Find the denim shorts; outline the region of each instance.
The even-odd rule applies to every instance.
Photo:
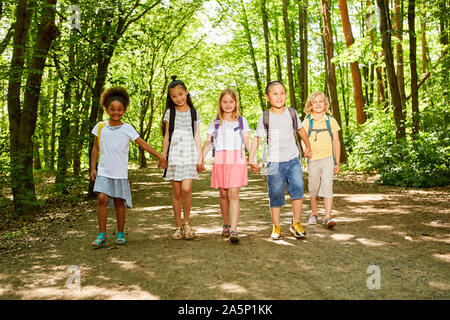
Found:
[[[270,207],[281,207],[285,205],[285,186],[290,196],[291,200],[300,199],[304,199],[304,185],[301,165],[298,157],[296,157],[291,160],[284,162],[269,162],[267,166],[268,174],[268,178],[267,182],[268,186],[269,194]]]

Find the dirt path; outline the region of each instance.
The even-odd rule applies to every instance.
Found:
[[[335,186],[335,217],[338,224],[332,232],[319,225],[310,226],[306,224],[310,211],[309,201],[306,197],[302,219],[308,234],[306,240],[296,240],[288,232],[291,215],[288,205],[282,212],[283,241],[269,241],[271,226],[265,182],[260,176],[250,175],[249,186],[241,190],[240,243],[232,244],[220,237],[221,223],[217,192],[209,187],[209,171],[203,173],[201,179],[194,184],[194,201],[191,220],[198,236],[193,240],[172,240],[173,226],[171,203],[170,184],[162,181],[160,171],[153,169],[130,170],[134,207],[128,211],[126,230],[129,243],[118,248],[112,241],[103,249],[92,249],[90,243],[95,237],[97,230],[95,202],[80,204],[85,209],[84,213],[70,214],[70,209],[63,209],[47,217],[24,235],[9,239],[6,233],[2,234],[3,242],[0,246],[0,299],[345,299],[450,299],[450,230],[449,189],[418,190],[376,186],[372,183],[351,181],[350,177],[337,179]],[[110,241],[115,239],[115,214],[110,210],[108,221]]]

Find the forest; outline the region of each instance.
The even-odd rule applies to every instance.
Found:
[[[218,95],[223,88],[232,87],[238,92],[242,112],[254,130],[259,116],[267,107],[264,97],[264,87],[272,80],[283,80],[289,93],[287,104],[304,117],[303,107],[309,94],[315,91],[324,91],[329,98],[333,117],[340,123],[343,171],[376,174],[378,183],[383,185],[422,188],[449,186],[450,179],[449,38],[449,2],[445,0],[275,0],[123,0],[8,0],[0,3],[0,216],[14,218],[39,211],[45,205],[57,199],[72,203],[93,195],[92,184],[89,180],[90,153],[94,137],[90,132],[96,123],[106,118],[99,101],[102,91],[111,86],[123,86],[130,92],[131,102],[124,119],[135,127],[141,137],[158,150],[162,148],[161,123],[170,76],[175,75],[185,82],[203,120],[202,134],[216,113]],[[130,161],[135,169],[153,166],[155,162],[133,143],[130,147]]]

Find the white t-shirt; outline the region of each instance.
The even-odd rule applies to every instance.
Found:
[[[242,139],[239,130],[235,130],[239,125],[239,121],[227,121],[225,119],[218,129],[217,135],[214,140],[215,151],[220,151],[239,150],[243,147],[242,143]],[[208,136],[209,135],[213,135],[215,128],[215,119],[213,119],[210,124],[206,132]],[[247,120],[242,116],[243,124],[243,128],[242,133],[250,132],[250,129]]]
[[[115,179],[128,179],[128,166],[129,146],[129,142],[138,139],[139,135],[132,125],[125,123],[120,126],[114,126],[112,127],[107,123],[100,132],[100,159],[98,167],[98,175]],[[91,133],[98,137],[98,127],[99,123],[97,123],[92,130]]]
[[[294,158],[299,156],[299,151],[294,137],[293,122],[287,106],[284,113],[280,114],[273,113],[269,111],[269,140],[267,162],[284,162],[292,160]],[[263,124],[263,114],[261,114],[259,118],[256,131],[254,136],[266,139],[266,131]],[[302,128],[302,124],[296,111],[297,121],[297,131]]]

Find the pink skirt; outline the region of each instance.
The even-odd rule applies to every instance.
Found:
[[[227,151],[216,151],[213,164],[211,180],[211,188],[222,188],[227,189],[233,187],[240,187],[248,184],[248,175],[247,160],[244,152],[240,150],[231,150]]]

